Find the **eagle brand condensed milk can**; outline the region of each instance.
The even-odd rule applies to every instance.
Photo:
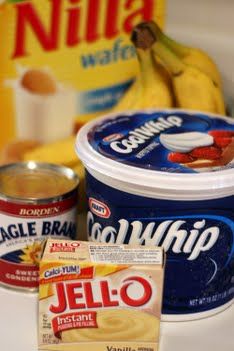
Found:
[[[38,267],[41,250],[41,242],[48,237],[61,238],[75,238],[76,233],[77,211],[77,191],[79,180],[73,171],[67,168],[55,165],[41,163],[29,162],[27,163],[19,163],[6,166],[0,168],[0,284],[12,288],[31,291],[37,289],[38,285]]]

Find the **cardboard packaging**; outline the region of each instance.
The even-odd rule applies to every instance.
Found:
[[[2,0],[0,4],[0,31],[1,35],[0,46],[0,113],[1,117],[0,146],[4,155],[0,154],[0,163],[7,163],[12,153],[6,152],[5,147],[14,140],[21,144],[29,140],[45,145],[68,138],[84,123],[107,110],[112,108],[131,83],[137,72],[137,63],[135,51],[129,39],[131,31],[135,24],[141,21],[154,19],[162,26],[164,17],[165,1],[161,0],[156,1],[150,0],[104,0]],[[24,147],[21,155],[17,154],[16,161],[24,160]],[[18,144],[14,148],[20,148]]]
[[[124,245],[112,245],[75,241],[66,241],[49,239],[46,244],[40,266],[39,311],[39,350],[46,350],[87,351],[93,349],[100,351],[111,351],[158,350],[164,269],[164,254],[162,248],[150,247],[135,247]]]

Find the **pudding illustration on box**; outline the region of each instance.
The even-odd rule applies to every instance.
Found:
[[[12,86],[14,93],[16,125],[16,137],[23,140],[34,140],[43,143],[47,143],[66,138],[72,135],[75,119],[78,100],[77,92],[73,89],[62,84],[55,79],[49,69],[44,68],[38,69],[30,69],[21,66],[17,69],[19,76],[17,80],[7,83]]]
[[[86,169],[87,194],[89,201],[89,210],[87,217],[88,239],[92,241],[121,244],[135,244],[149,246],[162,246],[166,252],[167,257],[163,306],[163,320],[182,320],[197,319],[211,315],[220,311],[232,304],[234,296],[233,284],[234,260],[234,216],[233,212],[234,190],[234,124],[232,119],[210,114],[172,109],[168,110],[136,111],[110,115],[90,123],[82,128],[77,137],[76,150]]]

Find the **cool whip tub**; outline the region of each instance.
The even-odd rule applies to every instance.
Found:
[[[164,320],[186,320],[202,318],[217,313],[232,304],[234,295],[234,215],[233,211],[234,189],[234,125],[232,120],[223,117],[179,110],[164,110],[162,111],[148,111],[128,112],[117,115],[110,115],[89,124],[82,128],[77,138],[76,149],[87,170],[87,194],[89,201],[89,211],[87,215],[88,235],[89,240],[98,242],[122,244],[157,245],[164,247],[167,257],[163,311]]]

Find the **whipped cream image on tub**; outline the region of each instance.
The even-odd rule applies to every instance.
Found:
[[[76,149],[86,169],[87,194],[89,205],[87,216],[88,239],[95,242],[151,246],[162,246],[167,254],[163,308],[163,320],[189,320],[203,318],[223,310],[233,302],[234,292],[234,215],[233,211],[234,193],[234,121],[225,117],[180,110],[164,110],[160,111],[146,110],[105,116],[83,127],[77,136]]]
[[[128,350],[137,350],[143,349],[158,351],[163,280],[164,266],[164,254],[162,248],[132,247],[125,245],[108,245],[76,241],[53,240],[49,239],[46,244],[40,267],[39,314],[39,350],[45,350],[88,351],[92,349],[100,351],[123,349]]]
[[[171,151],[176,152],[186,153],[191,151],[195,148],[198,147],[209,146],[213,144],[214,143],[214,139],[212,136],[205,133],[197,132],[186,132],[188,133],[170,134],[161,134],[159,139],[161,144],[167,149]]]

